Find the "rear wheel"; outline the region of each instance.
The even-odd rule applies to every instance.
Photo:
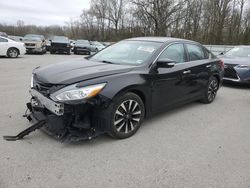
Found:
[[[17,58],[19,54],[19,51],[15,48],[10,48],[9,50],[8,48],[7,55],[8,57],[13,58]]]
[[[206,91],[205,90],[204,98],[200,101],[206,104],[210,104],[211,103],[215,100],[217,93],[217,92],[219,88],[219,83],[217,78],[213,77],[212,76],[209,80]]]

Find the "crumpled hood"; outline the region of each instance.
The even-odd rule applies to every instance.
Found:
[[[250,63],[250,56],[249,58],[245,57],[241,57],[227,56],[220,56],[219,58],[223,60],[225,64],[232,64],[237,65],[235,64],[244,65],[249,65]]]
[[[133,66],[125,65],[110,64],[98,62],[91,61],[84,59],[75,59],[75,60],[59,63],[35,69],[33,72],[35,79],[39,82],[49,84],[60,84],[67,85],[75,83],[86,80],[102,77],[127,72],[133,69]]]

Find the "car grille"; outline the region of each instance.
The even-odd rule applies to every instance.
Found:
[[[35,46],[35,44],[33,43],[25,43],[25,46]]]
[[[226,64],[225,65],[224,76],[225,78],[234,79],[238,79],[238,76],[236,70],[233,68],[238,65]]]
[[[51,43],[51,46],[58,47],[67,47],[68,44],[58,43]]]

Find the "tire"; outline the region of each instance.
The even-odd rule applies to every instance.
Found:
[[[18,49],[14,48],[9,48],[7,52],[7,56],[10,58],[17,58],[19,56],[19,52]]]
[[[55,54],[55,51],[51,50],[50,53],[51,54]]]
[[[100,116],[104,117],[106,121],[102,121],[104,128],[105,126],[108,130],[108,134],[112,137],[116,139],[124,139],[130,137],[136,133],[140,127],[145,115],[145,111],[144,104],[140,97],[138,95],[129,92],[124,95],[115,98],[108,108],[98,113],[101,113]]]
[[[213,76],[209,79],[206,89],[206,91],[205,91],[203,99],[200,101],[203,103],[208,104],[212,103],[215,99],[217,94],[217,92],[219,88],[219,83],[218,79]]]
[[[67,53],[67,55],[70,55],[71,53],[70,49]]]
[[[96,54],[98,51],[97,47],[95,50]]]

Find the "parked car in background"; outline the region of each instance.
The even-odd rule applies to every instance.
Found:
[[[23,42],[24,37],[20,36],[10,36],[10,35],[7,37],[15,41],[22,42]]]
[[[0,36],[0,56],[6,56],[12,58],[16,58],[20,55],[21,55],[25,54],[26,50],[26,48],[25,48],[23,43],[15,41],[6,37],[4,37]]]
[[[60,53],[65,53],[69,55],[70,55],[71,51],[71,47],[72,47],[68,38],[64,36],[54,36],[52,40],[51,41],[50,52],[51,54]]]
[[[90,41],[91,47],[91,51],[93,52],[97,52],[105,48],[105,46],[99,42],[97,41]]]
[[[119,139],[127,138],[136,133],[145,117],[149,117],[156,113],[178,106],[185,103],[198,100],[208,104],[213,102],[222,83],[224,66],[222,61],[215,56],[200,44],[192,41],[172,38],[160,37],[143,37],[141,38],[134,38],[121,41],[87,58],[36,68],[33,72],[31,84],[31,90],[32,100],[27,105],[30,111],[27,115],[27,120],[38,122],[25,132],[26,135],[37,128],[42,128],[42,130],[60,140],[78,142],[76,141],[87,140],[102,134],[107,133],[113,137]],[[12,140],[20,139],[24,137],[5,137],[5,139]]]
[[[219,57],[224,61],[225,65],[225,69],[224,80],[228,82],[240,83],[245,84],[243,83],[250,84],[250,46],[237,46],[239,47],[235,47]]]
[[[74,52],[74,54],[83,54],[90,55],[91,53],[91,46],[89,41],[87,40],[76,40],[75,45],[73,50]]]
[[[9,36],[4,32],[0,32],[0,36],[7,37]]]
[[[26,49],[26,53],[30,54],[34,53],[45,54],[46,52],[46,46],[45,39],[43,35],[29,34],[28,34],[24,36],[23,41],[25,44]]]

